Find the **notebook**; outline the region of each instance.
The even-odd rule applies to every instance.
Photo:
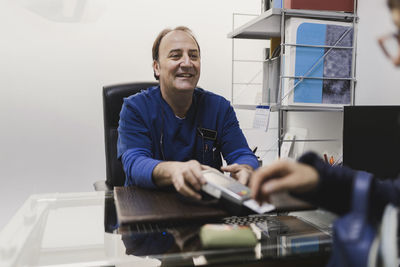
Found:
[[[220,208],[215,204],[203,204],[194,202],[186,201],[174,191],[156,190],[140,188],[135,186],[128,187],[114,187],[114,195],[118,221],[122,225],[127,224],[148,222],[183,221],[195,220],[195,221],[212,219],[225,217],[229,215],[227,212]]]

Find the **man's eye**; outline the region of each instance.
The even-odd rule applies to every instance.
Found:
[[[198,59],[198,55],[196,54],[194,54],[189,56],[193,59]]]
[[[178,58],[181,56],[178,54],[171,54],[170,57],[174,58]]]

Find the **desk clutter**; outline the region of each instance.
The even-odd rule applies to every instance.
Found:
[[[325,231],[321,231],[313,225],[294,216],[278,216],[274,214],[250,214],[233,216],[224,207],[212,202],[207,206],[189,202],[182,198],[173,190],[152,190],[135,187],[114,187],[114,198],[110,198],[110,205],[106,205],[106,214],[114,214],[114,219],[109,216],[105,216],[105,226],[113,225],[111,232],[120,234],[127,255],[148,256],[159,259],[168,266],[174,266],[181,265],[183,259],[189,265],[200,259],[203,265],[220,263],[228,257],[229,261],[255,261],[273,258],[286,257],[297,254],[306,255],[316,255],[326,261],[329,255],[331,236]],[[273,199],[278,211],[298,210],[312,208],[303,203],[295,201],[287,195],[277,195]],[[189,258],[187,255],[198,255]],[[216,232],[220,234],[216,240]]]
[[[260,232],[265,231],[267,224],[269,233],[274,233],[279,234],[286,233],[288,229],[287,225],[281,222],[276,215],[248,215],[246,216],[232,216],[224,217],[217,219],[206,221],[194,221],[190,222],[190,225],[200,228],[205,223],[212,223],[228,225],[249,226],[253,224],[260,228]],[[170,230],[168,229],[176,229],[186,225],[189,223],[186,221],[164,221],[162,222],[151,222],[135,223],[125,224],[120,227],[119,231],[124,233],[131,232],[144,234],[153,233],[157,233]]]
[[[266,214],[251,214],[251,210],[242,205],[242,215],[232,216],[232,208],[238,210],[237,203],[231,201],[227,202],[222,201],[218,203],[213,200],[204,203],[192,202],[182,198],[175,190],[151,190],[133,186],[129,187],[114,187],[114,200],[118,225],[118,232],[124,235],[123,239],[131,248],[136,247],[135,242],[146,240],[158,240],[164,242],[172,238],[178,242],[181,248],[194,237],[198,242],[197,246],[204,248],[237,247],[254,247],[260,240],[272,238],[290,232],[290,226],[284,220],[292,216],[277,216]],[[277,206],[277,210],[285,211],[311,208],[311,206],[294,199],[287,195],[276,195],[271,198]],[[303,225],[307,231],[313,228],[302,222],[298,222],[294,225]]]
[[[172,188],[164,190],[146,189],[134,186],[128,187],[114,187],[114,195],[117,218],[119,225],[125,225],[143,223],[157,223],[205,221],[212,222],[216,220],[234,215],[239,216],[255,214],[256,207],[249,208],[249,202],[256,202],[250,199],[242,203],[238,203],[227,198],[215,199],[208,195],[204,195],[205,201],[196,201],[184,197],[179,194]],[[267,206],[274,206],[276,212],[284,212],[315,209],[315,207],[307,203],[292,197],[284,193],[271,195],[271,203]],[[266,208],[263,213],[272,210]]]
[[[248,217],[234,217],[211,224],[186,224],[156,231],[141,232],[129,231],[122,232],[122,240],[126,248],[126,253],[138,256],[149,255],[153,257],[167,259],[175,257],[176,253],[184,252],[186,253],[195,252],[199,255],[203,255],[209,264],[216,260],[220,260],[221,255],[226,254],[230,259],[237,257],[242,260],[247,259],[259,260],[263,258],[275,257],[284,257],[298,254],[305,255],[316,253],[328,257],[330,249],[331,239],[330,235],[293,216],[284,216],[258,215],[254,218]],[[228,224],[229,220],[245,222],[245,224]]]
[[[203,171],[203,175],[207,183],[203,185],[200,192],[203,196],[202,200],[196,200],[185,197],[177,193],[173,187],[161,189],[146,189],[135,186],[127,187],[114,187],[114,195],[118,220],[121,225],[132,223],[151,222],[170,221],[209,220],[234,215],[269,212],[275,209],[274,205],[267,203],[260,205],[251,198],[251,190],[236,180],[223,174],[216,170],[211,169]]]

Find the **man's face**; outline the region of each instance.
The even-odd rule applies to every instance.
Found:
[[[196,86],[200,76],[200,59],[199,50],[195,41],[189,34],[183,31],[177,30],[168,33],[162,40],[159,49],[159,60],[153,62],[153,66],[155,73],[159,76],[160,86],[162,91],[174,92],[176,93],[190,90],[192,91]]]

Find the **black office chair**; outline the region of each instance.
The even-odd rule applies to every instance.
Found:
[[[117,147],[119,116],[123,101],[124,98],[137,93],[152,86],[158,85],[158,82],[136,82],[132,83],[112,85],[103,87],[103,105],[104,127],[105,145],[106,167],[106,180],[95,182],[94,185],[96,191],[105,190],[110,190],[115,186],[123,186],[125,181],[125,174],[123,170],[122,164],[117,158]]]

